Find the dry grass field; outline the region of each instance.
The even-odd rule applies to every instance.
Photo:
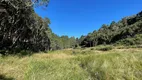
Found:
[[[30,56],[19,57],[17,56],[1,56],[0,59],[0,80],[142,80],[142,48],[129,48],[115,47],[111,47],[113,48],[109,50],[104,49],[104,51],[101,46],[97,47],[88,48],[80,49],[69,49],[53,51],[46,53],[41,52],[41,53],[34,54]]]

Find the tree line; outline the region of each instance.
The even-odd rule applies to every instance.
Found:
[[[58,34],[53,33],[51,29],[49,27],[49,31],[48,35],[51,42],[50,46],[50,50],[56,50],[68,48],[75,48],[75,47],[77,44],[76,38],[74,37],[69,37],[65,35],[61,36],[56,35]]]
[[[46,7],[48,4],[49,0],[10,0],[4,0],[0,1],[0,48],[1,54],[4,50],[4,54],[7,51],[12,53],[16,53],[21,51],[22,50],[27,50],[35,52],[42,51],[56,50],[58,49],[71,48],[75,46],[76,44],[76,39],[73,37],[69,38],[68,36],[63,36],[59,37],[59,36],[53,33],[49,26],[50,22],[51,21],[47,18],[42,19],[41,17],[40,17],[35,13],[33,8],[35,7],[42,6]]]
[[[68,48],[74,48],[79,46],[86,47],[90,47],[103,44],[112,44],[117,42],[118,43],[124,43],[129,40],[129,42],[136,41],[137,38],[139,39],[139,43],[138,42],[132,43],[134,44],[138,44],[141,42],[140,38],[142,37],[136,34],[142,34],[142,12],[139,13],[133,16],[123,18],[123,19],[117,22],[114,21],[109,25],[104,24],[97,32],[96,30],[86,36],[82,36],[79,38],[65,36],[58,36],[57,34],[53,33],[49,26],[50,22],[50,19],[46,18],[42,18],[40,17],[35,13],[33,8],[41,6],[42,7],[47,7],[49,0],[1,0],[0,3],[0,53],[8,53],[10,54],[17,53],[23,50],[26,50],[34,52],[56,50]],[[136,39],[128,39],[126,38],[131,38],[129,37],[136,37]]]
[[[128,17],[126,17],[121,20],[117,22],[113,21],[112,22],[110,25],[103,24],[101,28],[97,31],[96,30],[91,33],[90,33],[86,36],[83,37],[82,35],[82,39],[83,38],[81,42],[80,43],[79,42],[80,46],[87,47],[91,47],[99,45],[112,44],[116,43],[125,42],[126,44],[133,45],[132,43],[133,43],[137,44],[142,43],[142,39],[142,38],[140,35],[139,38],[140,36],[141,40],[138,41],[140,42],[135,43],[134,41],[136,40],[132,40],[131,43],[127,42],[128,41],[127,38],[130,38],[128,39],[135,37],[137,36],[135,35],[142,34],[142,12],[139,12],[138,14]],[[123,41],[122,40],[123,38]]]

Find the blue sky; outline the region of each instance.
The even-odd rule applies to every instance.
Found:
[[[97,30],[101,27],[102,24],[110,24],[112,20],[113,21],[117,21],[120,20],[124,17],[133,15],[141,11],[142,9],[142,0],[50,0],[49,6],[45,9],[41,8],[36,8],[35,10],[38,15],[44,18],[44,17],[48,17],[51,21],[51,23],[50,27],[54,33],[55,33],[60,36],[63,35],[67,35],[71,37],[72,36],[79,37],[82,35],[86,35],[90,32]]]

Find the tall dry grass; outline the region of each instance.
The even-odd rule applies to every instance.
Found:
[[[0,57],[0,75],[4,75],[5,77],[17,80],[142,80],[142,49],[138,48],[134,48],[124,49],[114,48],[110,50],[106,51],[101,51],[100,48],[96,47],[98,48],[75,49],[70,49],[54,51],[48,53],[42,53],[36,54],[29,56],[27,56],[20,58],[18,56],[14,56]]]

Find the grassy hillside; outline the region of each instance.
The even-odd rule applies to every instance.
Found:
[[[82,49],[69,49],[54,51],[47,53],[49,54],[43,53],[39,54],[35,54],[31,56],[26,56],[21,58],[17,56],[9,56],[5,57],[1,56],[0,59],[0,79],[9,80],[58,80],[142,80],[142,49],[140,48],[131,48],[123,49],[123,46],[118,47],[108,46],[99,46],[97,47],[88,48]]]

